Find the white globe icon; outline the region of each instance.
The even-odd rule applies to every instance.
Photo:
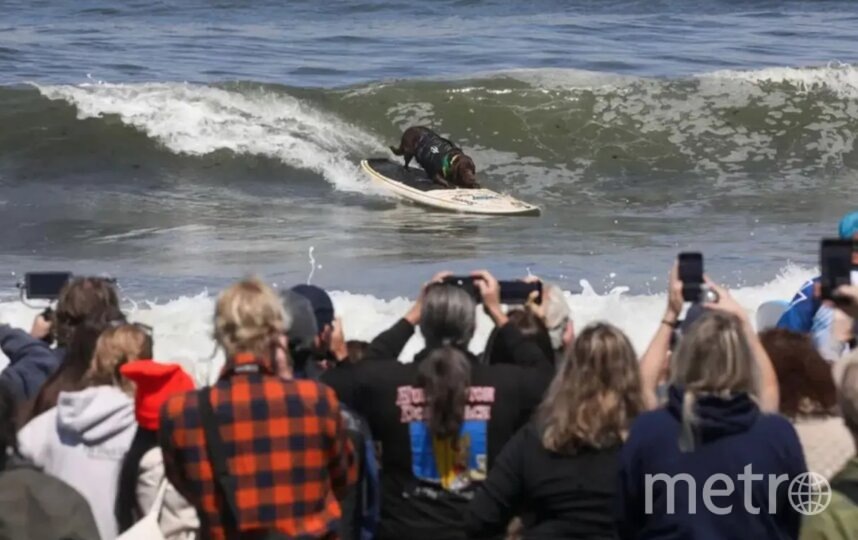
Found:
[[[829,483],[825,477],[819,474],[812,472],[805,472],[795,477],[790,483],[788,487],[788,495],[791,506],[800,513],[807,516],[819,514],[827,508],[831,501],[831,488]]]

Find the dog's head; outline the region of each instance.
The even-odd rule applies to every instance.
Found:
[[[468,188],[479,188],[479,184],[477,182],[474,162],[470,157],[464,154],[460,154],[453,164],[452,169],[454,183],[461,187]]]

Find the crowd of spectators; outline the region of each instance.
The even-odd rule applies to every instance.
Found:
[[[639,356],[622,330],[601,321],[576,330],[563,291],[548,282],[521,306],[502,306],[500,284],[488,271],[473,272],[475,292],[457,285],[444,272],[427,281],[404,316],[368,342],[348,341],[329,295],[318,286],[302,285],[278,293],[256,277],[241,280],[219,293],[213,317],[214,338],[227,360],[215,383],[198,389],[180,365],[155,361],[153,329],[125,318],[114,283],[100,278],[74,278],[62,290],[52,318],[38,316],[30,331],[0,325],[0,347],[11,362],[0,375],[0,533],[3,538],[88,539],[140,538],[199,539],[261,538],[423,540],[482,538],[587,539],[763,538],[858,539],[858,358],[843,337],[837,354],[813,329],[757,328],[728,290],[708,281],[718,299],[687,306],[675,265],[670,274],[665,313],[648,348]],[[818,304],[852,327],[858,314],[858,287],[844,286],[835,305]],[[482,354],[470,352],[478,309],[486,313],[495,327]],[[426,346],[407,362],[398,361],[408,341],[418,332]],[[858,233],[858,218],[840,232],[849,239]]]

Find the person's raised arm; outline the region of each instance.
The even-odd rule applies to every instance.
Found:
[[[497,338],[508,349],[513,364],[525,367],[534,367],[553,372],[553,358],[546,357],[544,352],[534,340],[526,339],[515,326],[508,324],[509,320],[502,308],[499,282],[486,270],[471,273],[472,277],[476,278],[474,282],[481,296],[484,310],[499,329]]]
[[[471,277],[475,278],[474,283],[480,294],[484,311],[492,320],[497,327],[503,327],[508,322],[508,318],[502,307],[500,297],[500,285],[496,278],[486,270],[471,272]]]
[[[365,361],[386,360],[397,360],[405,346],[414,333],[415,328],[419,325],[421,319],[423,300],[426,288],[433,283],[439,283],[452,274],[450,272],[444,271],[435,274],[431,280],[423,285],[414,303],[407,313],[392,326],[374,338],[368,348],[365,357]]]
[[[683,307],[682,284],[678,277],[678,266],[675,262],[669,275],[668,294],[666,310],[655,334],[641,360],[639,366],[644,404],[649,411],[658,407],[657,391],[660,376],[667,361],[671,338],[679,321],[679,315]]]
[[[765,412],[773,413],[779,411],[779,386],[776,373],[769,357],[759,338],[757,333],[752,324],[745,309],[731,296],[728,290],[716,284],[705,277],[708,287],[718,293],[718,300],[714,302],[707,302],[703,307],[720,311],[734,315],[740,320],[744,329],[745,335],[756,363],[760,379],[759,392],[758,398],[760,409]]]

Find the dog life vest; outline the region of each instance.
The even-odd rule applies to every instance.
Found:
[[[440,174],[445,180],[451,180],[451,170],[456,158],[463,152],[454,143],[431,132],[427,132],[423,134],[418,142],[415,154],[416,160],[427,173],[430,178],[434,178],[436,174]]]

